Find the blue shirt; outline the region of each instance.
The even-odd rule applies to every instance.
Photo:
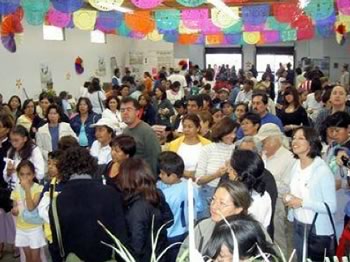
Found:
[[[280,119],[276,116],[270,113],[268,113],[262,118],[261,119],[261,123],[260,127],[265,124],[270,123],[276,124],[280,129],[283,134],[284,132],[284,130],[283,125]],[[244,134],[242,128],[240,127],[237,132],[237,139],[239,140],[243,138],[244,136]]]
[[[171,238],[182,235],[188,231],[188,199],[187,180],[183,180],[179,183],[170,185],[166,184],[161,181],[157,182],[157,187],[162,191],[171,210],[173,214],[174,218],[174,224],[167,230],[169,239]],[[193,194],[194,195],[195,215],[202,211],[203,207],[198,193],[198,190],[195,186]]]
[[[85,128],[86,127],[82,124],[80,129],[79,136],[79,145],[83,147],[87,147],[88,145],[88,140]]]
[[[59,133],[59,126],[55,126],[57,127],[49,127],[49,130],[51,137],[52,151],[54,151],[58,149]]]

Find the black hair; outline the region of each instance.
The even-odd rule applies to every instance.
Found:
[[[17,167],[16,166],[16,171],[18,174],[23,167],[28,167],[33,174],[35,174],[35,168],[34,164],[29,160],[28,159],[24,160],[21,160]]]
[[[62,90],[59,94],[59,98],[61,99],[65,99],[67,97],[68,93],[69,92],[63,91]]]
[[[64,154],[60,157],[58,165],[58,169],[59,173],[63,175],[63,180],[66,181],[73,175],[81,175],[86,174],[94,176],[98,167],[96,158],[90,155],[89,149],[78,147],[72,147],[65,150]]]
[[[259,128],[261,125],[261,118],[257,113],[251,112],[246,113],[242,118],[241,121],[244,121],[242,120],[246,119],[252,122],[254,125],[259,124]]]
[[[89,98],[85,97],[80,97],[77,103],[76,108],[76,112],[80,114],[79,109],[79,105],[80,107],[81,102],[85,102],[87,104],[88,108],[88,112],[89,114],[93,112],[93,107]]]
[[[132,157],[135,155],[136,151],[136,143],[135,139],[131,136],[127,135],[118,135],[111,140],[110,145],[112,147],[118,146],[124,153],[130,157]]]
[[[266,240],[265,234],[261,227],[260,223],[248,215],[240,214],[227,217],[226,219],[229,225],[226,224],[226,221],[222,220],[216,224],[205,251],[205,256],[215,260],[219,256],[222,246],[225,245],[233,255],[234,251],[234,245],[231,230],[233,230],[238,243],[240,259],[249,259],[260,255],[259,247],[263,253],[271,254],[273,258],[269,257],[272,262],[277,256],[273,248],[273,245]]]
[[[69,148],[74,147],[78,147],[80,146],[76,138],[70,135],[66,135],[61,137],[58,142],[58,149],[64,151]]]
[[[252,100],[256,97],[260,97],[262,98],[262,102],[266,105],[268,104],[268,97],[266,93],[266,92],[259,90],[260,91],[255,91],[252,95]]]
[[[317,156],[321,156],[322,145],[320,140],[318,132],[314,129],[310,127],[305,127],[305,126],[295,129],[295,131],[293,133],[293,140],[295,135],[297,131],[302,130],[306,140],[307,140],[310,146],[310,149],[308,154],[306,155],[309,157],[313,159],[317,157]],[[298,155],[294,154],[294,157],[298,159],[299,158]]]
[[[1,111],[0,114],[0,122],[4,128],[7,128],[11,130],[15,125],[15,123],[14,119],[11,114],[9,114],[3,111]]]
[[[177,153],[169,151],[166,151],[161,153],[158,159],[159,159],[159,169],[165,172],[168,176],[172,174],[176,174],[177,177],[180,178],[183,176],[184,170],[184,162],[183,160]]]
[[[299,67],[295,69],[295,72],[298,74],[296,75],[301,75],[302,73],[302,71],[300,67]]]
[[[24,138],[27,138],[27,140],[24,145],[20,150],[18,153],[21,159],[24,160],[28,159],[31,157],[33,149],[34,149],[34,144],[31,138],[27,129],[21,125],[19,125],[12,128],[10,134],[17,135],[18,135]],[[14,159],[15,153],[16,153],[16,149],[12,147],[11,147],[8,154],[10,159]]]
[[[212,97],[211,99],[210,95],[206,94],[200,94],[200,97],[201,95],[203,101],[207,101],[209,105],[209,109],[213,107]]]
[[[187,101],[192,101],[196,102],[196,103],[199,108],[203,107],[203,100],[202,96],[198,95],[192,95],[188,97]]]
[[[117,101],[117,108],[119,111],[120,107],[120,100],[117,96],[113,95],[108,97],[107,98],[105,102],[105,107],[109,109],[110,109],[109,106],[109,102],[113,99]]]
[[[186,106],[183,100],[176,100],[174,103],[174,108],[178,108],[182,107],[185,108]]]
[[[46,113],[46,117],[49,123],[48,116],[49,114],[52,109],[55,109],[59,116],[59,118],[58,122],[61,122],[63,113],[61,107],[56,104],[50,104],[48,108],[47,109]]]
[[[36,112],[36,107],[34,102],[33,99],[26,99],[23,103],[22,109],[22,113],[24,113],[25,110],[29,103],[33,103],[34,107],[34,115]]]
[[[101,91],[100,80],[97,78],[93,78],[90,85],[88,87],[88,91],[89,93],[93,93],[97,91]]]
[[[243,182],[247,187],[249,191],[255,190],[259,194],[263,195],[265,191],[265,183],[261,180],[265,169],[263,161],[259,154],[250,150],[235,149],[231,157],[230,163],[232,167],[236,172],[239,178],[239,181]]]
[[[343,111],[339,111],[327,117],[326,121],[328,122],[328,126],[331,127],[335,127],[348,128],[350,124],[350,117],[349,113]]]
[[[165,87],[161,86],[159,86],[154,89],[157,90],[157,89],[161,91],[162,93],[161,98],[160,98],[162,101],[166,99],[167,99],[167,95]]]
[[[21,100],[19,96],[15,95],[11,96],[11,97],[8,102],[8,105],[11,110],[12,110],[11,105],[11,103],[13,99],[17,99],[19,103],[18,111],[19,110],[21,110]]]
[[[45,99],[46,99],[50,102],[48,103],[53,103],[53,97],[46,92],[41,92],[43,93],[40,93],[39,97],[39,101],[41,101]]]
[[[59,158],[63,155],[64,151],[60,150],[56,150],[48,153],[48,158],[54,160],[59,160]]]
[[[212,137],[211,137],[213,142],[220,142],[224,136],[228,135],[229,134],[236,129],[240,128],[239,127],[239,124],[230,118],[229,117],[225,117],[222,119],[212,127]]]
[[[138,101],[135,99],[131,97],[124,97],[123,99],[122,97],[121,104],[132,103],[136,110],[139,110],[140,109],[140,105]]]

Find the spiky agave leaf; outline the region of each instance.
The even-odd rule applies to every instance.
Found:
[[[98,220],[98,223],[113,240],[116,243],[117,247],[114,246],[109,244],[102,241],[101,243],[105,245],[110,247],[116,252],[127,262],[137,262],[126,248],[119,240],[119,239],[114,236],[102,223],[102,222]]]

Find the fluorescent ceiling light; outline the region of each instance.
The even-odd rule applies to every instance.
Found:
[[[217,8],[219,10],[223,12],[228,15],[228,16],[233,17],[236,19],[240,19],[239,18],[235,12],[221,0],[207,0],[207,2],[211,4]]]

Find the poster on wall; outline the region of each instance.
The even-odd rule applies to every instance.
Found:
[[[40,75],[41,85],[43,90],[47,90],[49,85],[50,86],[51,86],[53,82],[52,79],[52,74],[48,64],[44,63],[41,63],[40,66]]]
[[[99,57],[98,62],[98,67],[96,71],[96,75],[100,77],[102,77],[106,76],[106,66],[104,57]]]
[[[116,57],[112,57],[111,56],[110,61],[111,71],[113,75],[114,73],[114,71],[118,66]]]

